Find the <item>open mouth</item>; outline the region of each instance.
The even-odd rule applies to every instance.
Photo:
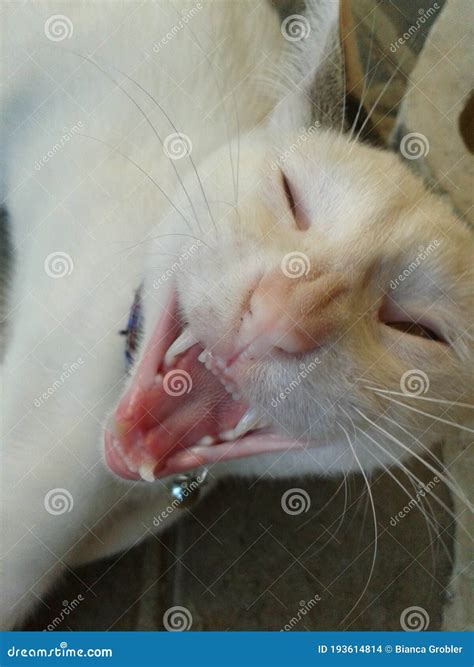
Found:
[[[231,367],[200,344],[180,318],[176,294],[173,293],[134,372],[131,384],[111,418],[105,433],[105,456],[107,464],[113,472],[123,478],[147,481],[228,460],[303,446],[273,432],[268,424],[263,421],[259,412],[247,404],[241,396]]]

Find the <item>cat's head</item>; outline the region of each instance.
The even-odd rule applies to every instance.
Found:
[[[335,84],[322,65],[314,75],[307,67],[307,90],[300,86],[279,104],[265,125],[221,148],[197,166],[191,165],[183,187],[177,185],[172,207],[157,228],[142,289],[144,324],[143,336],[129,383],[106,429],[106,458],[111,468],[123,477],[152,479],[205,466],[221,471],[259,474],[326,473],[394,464],[410,452],[420,455],[437,440],[464,432],[472,396],[472,336],[468,328],[472,309],[472,235],[441,198],[435,195],[392,153],[359,144],[340,132],[343,123],[327,102],[324,86]],[[312,34],[332,35],[335,3],[322,3],[328,9],[327,26],[319,15]],[[312,120],[310,92],[319,91],[320,120],[334,129],[324,129]]]
[[[225,146],[199,167],[205,178],[206,202],[195,174],[185,183],[195,211],[184,196],[157,232],[143,290],[145,329],[139,360],[115,416],[113,432],[108,435],[109,459],[114,470],[134,478],[166,475],[210,464],[217,470],[278,474],[348,470],[361,464],[365,469],[395,462],[412,450],[422,455],[425,448],[463,428],[471,399],[472,347],[469,320],[472,309],[472,235],[441,198],[430,193],[395,154],[354,143],[333,131],[313,129],[277,137],[271,125],[240,141],[238,174]],[[182,236],[165,236],[173,230]],[[229,153],[237,155],[237,143]]]

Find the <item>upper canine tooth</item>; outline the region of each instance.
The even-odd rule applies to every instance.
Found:
[[[167,366],[170,366],[176,356],[184,352],[198,342],[197,340],[190,330],[189,327],[185,327],[182,332],[180,336],[174,341],[168,349],[164,357],[164,361]]]
[[[241,418],[234,428],[219,434],[220,437],[224,440],[233,440],[243,435],[258,425],[259,427],[264,425],[259,412],[254,408],[250,408]]]

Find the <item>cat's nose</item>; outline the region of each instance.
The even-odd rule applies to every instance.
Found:
[[[280,270],[275,270],[265,275],[260,281],[254,291],[242,316],[238,337],[238,345],[240,349],[246,348],[251,358],[259,357],[274,349],[294,354],[307,352],[329,342],[342,327],[345,308],[343,296],[348,293],[348,282],[340,272],[328,272],[300,278],[289,277]]]

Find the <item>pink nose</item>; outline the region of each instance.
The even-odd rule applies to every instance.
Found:
[[[287,277],[280,269],[263,276],[250,299],[248,309],[243,315],[238,337],[238,343],[240,350],[248,346],[248,354],[252,357],[260,357],[275,348],[294,354],[307,352],[329,342],[339,328],[342,319],[341,296],[348,291],[348,286],[341,273],[331,272],[312,277],[295,278]]]

